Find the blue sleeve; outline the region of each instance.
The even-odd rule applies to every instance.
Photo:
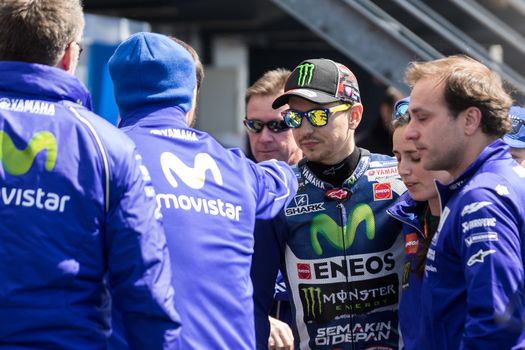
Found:
[[[523,288],[524,272],[521,249],[519,222],[519,211],[504,191],[501,196],[492,189],[478,188],[465,194],[460,200],[459,227],[461,234],[460,249],[465,277],[467,296],[467,315],[460,349],[482,349],[511,348],[519,337],[520,328],[512,327],[511,322],[519,322],[523,309],[523,296],[520,292]]]
[[[278,235],[277,228],[281,219],[279,216],[272,220],[257,220],[254,232],[254,253],[252,257],[252,261],[251,274],[253,286],[253,290],[256,338],[257,349],[268,349],[268,340],[270,329],[268,318],[273,301],[275,282],[284,252],[284,239],[282,235]]]
[[[258,179],[257,197],[258,195],[257,203],[256,218],[261,219],[266,219],[273,218],[287,206],[297,191],[298,184],[295,173],[290,166],[284,162],[280,161],[271,160],[252,165]]]
[[[109,275],[109,281],[113,294],[113,302],[122,315],[122,321],[130,349],[177,349],[180,326],[179,318],[173,306],[173,289],[171,285],[171,273],[169,257],[164,232],[158,219],[160,215],[156,208],[155,196],[147,170],[141,163],[139,154],[130,152],[126,159],[116,161],[111,169],[110,206],[106,219],[106,247]]]

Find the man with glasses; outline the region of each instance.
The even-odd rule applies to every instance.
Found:
[[[272,108],[273,101],[284,92],[285,83],[291,72],[281,67],[267,72],[248,88],[245,95],[246,109],[246,117],[243,122],[248,132],[248,137],[252,154],[257,162],[273,159],[284,161],[291,165],[297,164],[303,156],[294,139],[291,130],[284,121],[281,112],[286,109],[287,105],[283,106],[276,110]],[[275,287],[274,301],[270,313],[270,336],[268,340],[268,348],[285,350],[293,348],[293,335],[289,325],[291,321],[291,307],[283,279],[279,272]],[[254,254],[264,254],[264,246],[267,242],[266,233],[256,229],[254,240],[259,249],[254,250]],[[252,274],[258,274],[257,266],[253,266]],[[257,220],[256,227],[265,224]],[[262,332],[256,332],[257,336]]]
[[[510,153],[515,160],[523,167],[525,167],[525,108],[517,106],[512,106],[509,111],[509,115],[512,125],[511,131],[504,136],[504,140],[510,147]]]
[[[410,63],[404,77],[412,89],[409,106],[410,121],[405,132],[405,138],[414,141],[421,163],[426,170],[444,170],[449,172],[454,180],[446,185],[437,183],[441,206],[441,220],[428,250],[421,294],[422,305],[423,333],[431,349],[509,349],[514,346],[522,350],[525,340],[517,341],[523,326],[525,298],[524,242],[525,238],[525,170],[511,158],[508,146],[501,139],[512,127],[508,116],[511,99],[505,90],[499,76],[483,64],[465,56],[453,56],[431,61]]]
[[[300,189],[291,204],[264,229],[270,242],[265,246],[266,250],[253,264],[259,267],[259,274],[254,276],[254,297],[258,315],[264,315],[271,303],[272,280],[280,267],[283,273],[294,310],[294,332],[297,349],[352,349],[383,348],[398,349],[401,343],[397,315],[403,254],[403,239],[399,225],[384,212],[405,189],[397,174],[396,160],[392,157],[371,153],[355,146],[354,135],[362,116],[363,108],[356,79],[353,73],[344,65],[325,59],[309,59],[295,68],[285,85],[285,92],[272,103],[274,108],[289,105],[282,113],[285,122],[292,130],[294,138],[305,156],[297,168]],[[258,317],[256,322],[262,322],[264,317]],[[266,344],[257,344],[261,350]],[[267,332],[263,325],[258,328]]]
[[[121,312],[130,346],[135,349],[177,349],[180,321],[173,307],[173,289],[170,284],[171,274],[165,236],[156,214],[156,202],[148,173],[132,141],[121,132],[91,111],[91,101],[87,89],[74,75],[81,50],[80,42],[84,24],[81,0],[34,1],[22,0],[0,1],[0,288],[0,347],[13,349],[105,349],[111,331],[109,294],[104,281],[106,276],[113,297],[112,301]]]

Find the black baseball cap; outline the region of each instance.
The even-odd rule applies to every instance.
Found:
[[[290,96],[297,96],[318,104],[326,104],[338,101],[351,104],[358,103],[361,101],[357,80],[355,76],[346,66],[328,59],[309,59],[300,63],[292,72],[285,85],[284,94],[280,96],[273,102],[272,106],[275,110],[287,103]]]

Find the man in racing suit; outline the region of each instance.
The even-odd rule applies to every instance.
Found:
[[[0,347],[12,349],[105,349],[110,331],[110,303],[104,277],[107,276],[116,308],[121,311],[129,344],[135,349],[176,349],[180,323],[173,307],[173,289],[170,285],[171,275],[165,236],[162,227],[156,218],[154,192],[132,141],[113,126],[90,111],[91,103],[87,88],[73,75],[81,50],[80,42],[84,23],[81,4],[78,0],[32,1],[11,0],[0,2],[0,279]]]
[[[362,107],[356,78],[350,70],[341,64],[325,59],[311,59],[303,62],[293,71],[286,84],[285,93],[274,101],[274,109],[288,102],[290,109],[283,112],[284,120],[293,129],[294,137],[306,157],[299,164],[297,171],[299,189],[292,202],[282,214],[265,227],[258,228],[267,231],[270,242],[265,245],[264,259],[254,260],[253,264],[262,266],[253,277],[258,332],[267,332],[268,326],[263,323],[270,304],[276,272],[281,267],[294,310],[296,347],[302,349],[366,349],[371,348],[398,349],[401,343],[398,327],[397,307],[399,299],[403,254],[403,240],[400,227],[385,211],[405,189],[398,176],[395,158],[368,152],[356,147],[353,136],[362,116]],[[261,350],[264,344],[257,344]]]
[[[432,349],[498,349],[523,348],[525,340],[517,341],[524,324],[521,318],[525,310],[524,246],[525,222],[525,170],[510,157],[509,148],[500,138],[510,130],[511,124],[508,115],[511,99],[504,89],[500,78],[486,66],[466,56],[453,56],[428,62],[415,62],[410,65],[404,77],[412,88],[409,107],[411,118],[404,137],[414,141],[424,168],[428,170],[447,170],[455,179],[447,185],[437,184],[441,205],[441,220],[428,250],[421,294],[422,305],[423,333]]]
[[[250,267],[254,241],[253,230],[256,218],[267,219],[275,216],[289,203],[297,188],[296,178],[290,167],[285,162],[269,161],[256,164],[247,159],[240,150],[227,150],[208,134],[190,127],[195,116],[196,75],[194,59],[186,49],[167,36],[151,33],[137,33],[121,43],[109,61],[109,67],[122,120],[119,126],[136,142],[138,149],[142,152],[157,191],[157,200],[164,218],[165,229],[173,267],[173,284],[176,289],[175,302],[184,325],[181,335],[181,347],[185,349],[254,349],[255,343],[252,290]]]

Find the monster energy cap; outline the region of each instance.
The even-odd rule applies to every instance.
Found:
[[[351,104],[358,103],[361,101],[357,80],[355,76],[346,66],[328,59],[309,59],[300,63],[292,72],[285,85],[284,94],[280,96],[273,102],[272,106],[275,110],[287,103],[290,96],[297,96],[318,104],[326,104],[340,101]]]

